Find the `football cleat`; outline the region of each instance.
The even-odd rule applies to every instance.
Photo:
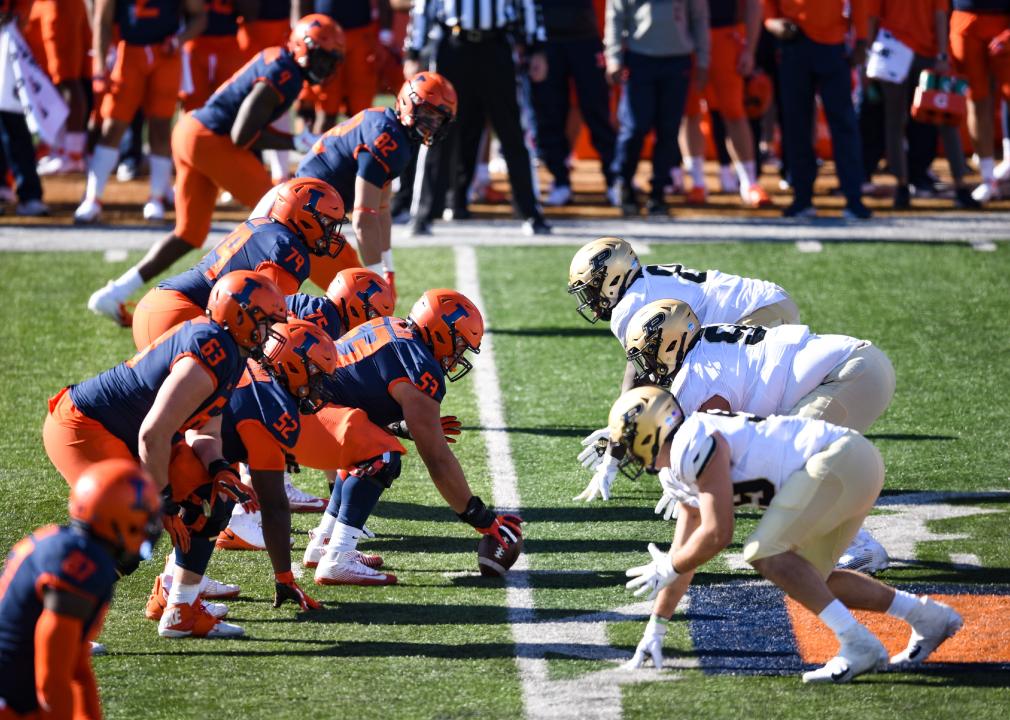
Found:
[[[548,206],[555,207],[568,205],[572,199],[572,191],[570,186],[564,185],[556,185],[550,192],[544,204]]]
[[[230,584],[221,582],[205,575],[201,581],[200,590],[200,597],[206,599],[226,599],[238,597],[240,593],[240,586],[236,584]]]
[[[133,317],[126,303],[119,300],[117,291],[112,280],[103,287],[97,290],[90,296],[87,305],[89,310],[96,314],[107,316],[122,327],[131,327]]]
[[[254,551],[266,549],[262,528],[262,520],[259,512],[233,515],[227,528],[219,535],[215,545],[218,549]],[[290,543],[293,548],[295,538],[291,537]]]
[[[701,186],[694,186],[688,192],[685,201],[686,204],[695,206],[704,205],[707,203],[707,191],[705,187]]]
[[[168,587],[162,580],[162,576],[157,576],[145,608],[145,618],[154,621],[159,621],[164,613],[167,606],[168,592]],[[220,619],[226,617],[228,613],[228,607],[221,603],[207,602],[201,600],[204,610],[215,618]]]
[[[865,529],[860,529],[850,545],[836,563],[836,569],[852,570],[871,575],[886,570],[889,566],[889,557],[883,546]]]
[[[146,221],[158,223],[165,221],[165,209],[163,200],[152,198],[147,201],[143,207],[143,216]]]
[[[946,640],[956,634],[963,627],[963,619],[953,608],[922,595],[918,600],[918,605],[910,614],[907,621],[913,629],[906,649],[890,659],[892,665],[904,664],[917,665],[921,663]]]
[[[754,184],[749,187],[743,197],[744,204],[749,208],[754,209],[770,207],[774,205],[772,201],[764,190],[760,185]]]
[[[336,558],[332,560],[322,559],[317,565],[313,581],[318,585],[355,585],[366,586],[395,584],[397,580],[396,576],[390,573],[382,573],[367,565],[361,560],[362,554],[356,551],[337,553]]]
[[[303,556],[303,566],[310,569],[316,568],[323,559],[330,537],[325,535],[317,534],[316,529],[311,529],[309,533],[310,539]],[[355,550],[351,552],[357,556],[359,562],[375,570],[384,564],[383,558],[376,554],[366,554]]]
[[[991,201],[1001,199],[1001,192],[997,184],[994,180],[993,182],[984,182],[977,186],[972,192],[973,199],[981,204],[985,204]]]
[[[37,172],[40,177],[86,172],[87,168],[83,158],[79,157],[75,158],[65,155],[49,155],[39,161],[37,168]]]
[[[48,205],[39,199],[30,199],[23,202],[18,203],[15,209],[15,215],[22,217],[38,217],[47,216],[51,213]]]
[[[328,501],[304,492],[292,484],[289,478],[285,478],[285,491],[289,504],[291,513],[301,513],[322,512],[326,507]]]
[[[190,605],[176,603],[166,608],[159,622],[158,632],[159,636],[167,638],[195,637],[212,638],[230,638],[244,636],[244,630],[239,626],[225,622],[216,618],[205,609],[199,600]]]
[[[75,210],[74,215],[74,224],[92,224],[97,223],[100,219],[102,208],[100,201],[93,199],[85,198]]]
[[[865,626],[858,624],[840,635],[841,646],[837,655],[820,668],[802,674],[803,683],[847,683],[860,674],[886,669],[887,663],[887,652],[880,640]]]

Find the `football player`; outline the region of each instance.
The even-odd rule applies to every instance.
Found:
[[[259,0],[232,0],[224,2],[212,2],[207,4],[207,26],[201,34],[183,45],[184,76],[189,80],[189,85],[180,93],[184,111],[191,111],[203,105],[215,90],[232,76],[244,63],[237,38],[239,18],[255,16],[258,10]]]
[[[655,600],[652,617],[628,667],[640,667],[648,655],[658,669],[662,664],[662,644],[667,624],[696,569],[729,545],[734,535],[734,506],[752,504],[766,509],[760,522],[743,544],[745,558],[757,571],[822,620],[834,632],[841,646],[837,655],[820,668],[802,674],[805,683],[844,683],[863,673],[886,668],[887,652],[877,637],[851,614],[850,608],[885,613],[909,623],[912,633],[906,649],[890,659],[892,664],[919,664],[964,624],[954,609],[925,597],[896,590],[872,578],[833,566],[870,511],[884,483],[884,467],[878,450],[856,431],[811,418],[774,416],[763,418],[748,414],[716,411],[685,416],[673,394],[651,385],[628,391],[613,405],[608,422],[614,440],[650,471],[658,471],[665,498],[678,503],[681,512],[669,554],[650,544],[651,563],[629,569],[627,588]]]
[[[315,323],[335,341],[347,332],[369,320],[392,315],[395,309],[395,298],[390,287],[382,276],[366,268],[356,267],[340,271],[330,284],[323,297],[300,293],[290,295],[286,298],[289,315]]]
[[[296,172],[296,177],[318,177],[336,189],[346,203],[353,202],[352,223],[362,263],[371,270],[384,274],[391,287],[395,288],[391,243],[392,218],[390,208],[393,180],[403,172],[417,144],[431,145],[440,141],[455,117],[457,105],[455,89],[444,77],[432,72],[423,72],[405,82],[398,95],[395,109],[375,108],[365,110],[326,132],[303,159]],[[318,271],[313,269],[312,281],[325,289],[337,272],[349,266],[333,260],[328,268],[320,264]],[[261,200],[251,216],[260,216],[273,203],[272,191]]]
[[[685,413],[712,409],[766,416],[776,414],[817,418],[864,433],[889,406],[895,390],[895,372],[887,355],[868,341],[841,335],[815,335],[806,326],[793,325],[770,328],[727,325],[701,326],[688,305],[675,301],[657,301],[642,308],[630,319],[626,336],[626,352],[630,363],[636,368],[636,383],[652,382],[671,387]],[[844,567],[873,573],[887,568],[887,552],[864,529],[843,556]]]
[[[795,303],[785,290],[771,282],[732,275],[715,270],[697,271],[675,264],[642,266],[630,243],[616,237],[603,237],[588,243],[578,250],[570,264],[568,292],[575,295],[579,302],[578,312],[587,320],[594,323],[601,319],[610,321],[612,332],[624,346],[629,318],[644,305],[661,299],[682,301],[691,307],[703,324],[732,323],[769,327],[799,323],[799,312]],[[585,449],[579,458],[586,467],[596,467],[594,475],[584,491],[573,499],[590,502],[599,497],[609,500],[609,489],[616,476],[617,460],[611,447],[604,462],[596,464],[595,444],[607,435],[604,428],[583,439]],[[635,367],[628,363],[621,390],[629,389],[634,385]]]
[[[99,720],[102,715],[96,680],[91,665],[91,641],[100,633],[118,575],[117,567],[137,564],[149,555],[160,534],[160,499],[152,481],[133,460],[112,459],[93,464],[75,479],[69,498],[69,526],[43,526],[15,545],[8,555],[0,584],[0,718],[76,718]]]
[[[164,217],[163,202],[171,186],[173,166],[171,122],[176,110],[181,74],[180,46],[200,34],[207,25],[206,4],[200,0],[95,0],[93,23],[92,82],[102,124],[99,138],[88,166],[85,195],[74,213],[74,223],[94,223],[100,219],[101,201],[109,176],[118,164],[120,141],[138,109],[142,109],[148,125],[148,137],[151,147],[150,199],[144,207],[145,219],[160,219]],[[110,73],[107,66],[113,34],[117,29],[121,39],[115,47],[115,63]]]
[[[168,485],[168,472],[173,436],[190,428],[200,429],[204,440],[194,448],[206,468],[222,458],[220,415],[244,370],[246,357],[261,357],[271,324],[286,320],[284,298],[279,288],[266,276],[250,272],[233,272],[219,279],[211,293],[205,317],[184,322],[145,347],[132,358],[86,381],[66,387],[49,401],[49,410],[42,434],[47,454],[60,474],[72,484],[91,463],[108,458],[139,459],[160,491]],[[179,524],[166,520],[167,529],[174,534]]]
[[[136,308],[132,325],[134,341],[138,349],[145,346],[175,325],[203,314],[208,298],[217,279],[230,272],[242,270],[265,274],[287,295],[296,292],[309,275],[311,265],[318,259],[338,256],[345,252],[353,253],[340,231],[345,218],[344,206],[339,195],[327,184],[314,178],[302,178],[283,183],[267,215],[241,224],[189,270],[161,282],[144,296]]]
[[[319,83],[331,74],[341,56],[340,38],[334,25],[326,16],[310,15],[298,23],[286,48],[269,48],[251,60],[211,97],[202,108],[182,116],[171,133],[176,169],[176,224],[172,233],[155,244],[141,261],[89,297],[88,306],[95,313],[106,315],[125,326],[132,320],[123,305],[130,295],[192,249],[201,247],[207,237],[219,189],[228,191],[240,202],[251,207],[272,187],[271,177],[252,150],[274,148],[294,148],[306,151],[315,138],[306,134],[295,136],[277,131],[269,126],[289,109],[304,83]],[[253,217],[264,218],[269,215],[269,206]]]
[[[190,523],[188,543],[175,549],[175,572],[170,582],[163,573],[156,580],[145,611],[148,618],[159,621],[159,634],[163,637],[226,637],[244,634],[241,627],[221,621],[228,608],[198,601],[201,582],[217,539],[218,547],[228,531],[218,536],[230,518],[237,501],[244,501],[245,510],[255,513],[256,509],[242,493],[239,475],[231,466],[240,462],[248,464],[253,493],[262,516],[264,542],[275,574],[275,608],[292,599],[303,610],[316,609],[320,606],[299,588],[290,569],[290,514],[283,484],[288,454],[292,452],[300,427],[300,413],[312,414],[323,405],[321,379],[335,369],[336,353],[332,340],[313,323],[294,319],[288,323],[274,325],[264,348],[263,364],[250,362],[222,414],[221,430],[223,459],[205,470],[193,451],[200,438],[190,431],[186,443],[175,448],[171,469],[173,502],[179,504],[182,518]],[[228,479],[223,491],[219,490],[221,476]],[[252,518],[254,514],[238,516]]]
[[[324,585],[339,584],[377,585],[396,583],[395,575],[380,572],[364,563],[355,549],[365,523],[382,493],[398,477],[404,448],[386,429],[390,424],[405,422],[434,484],[449,506],[479,533],[492,536],[504,547],[521,537],[520,517],[496,513],[472,493],[458,460],[449,448],[439,411],[446,383],[461,379],[472,367],[465,354],[478,352],[484,329],[481,313],[465,296],[451,289],[428,290],[415,304],[406,320],[390,317],[370,320],[344,336],[337,342],[338,368],[326,382],[329,400],[333,403],[315,416],[304,419],[302,441],[294,450],[299,462],[311,467],[352,469],[345,482],[336,485],[319,526],[313,532],[304,556],[306,566],[316,562],[315,583]],[[314,436],[333,438],[325,443],[304,442]],[[323,425],[310,431],[311,420]]]

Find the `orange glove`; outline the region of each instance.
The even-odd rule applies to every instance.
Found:
[[[166,531],[172,540],[172,544],[184,553],[188,552],[190,548],[190,531],[183,521],[182,517],[178,514],[166,513],[163,516],[163,524]]]
[[[441,422],[442,430],[446,440],[449,443],[455,443],[456,441],[455,436],[461,435],[461,423],[456,416],[448,415],[450,416],[441,416]]]
[[[302,611],[321,609],[321,605],[305,593],[296,582],[291,571],[275,574],[275,593],[273,603],[273,608],[279,608],[285,601],[290,600],[298,604]]]
[[[213,491],[216,495],[242,505],[245,512],[250,513],[259,510],[259,502],[254,490],[249,486],[243,484],[237,471],[222,458],[209,463],[208,470],[213,479],[214,486]]]

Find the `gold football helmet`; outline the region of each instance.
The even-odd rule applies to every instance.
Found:
[[[610,410],[608,425],[612,441],[625,449],[627,461],[641,463],[645,470],[652,473],[657,471],[656,464],[660,449],[684,421],[683,411],[672,393],[654,385],[646,385],[629,390],[621,395]]]
[[[642,307],[632,317],[627,328],[625,348],[627,359],[636,369],[636,382],[650,381],[667,386],[680,367],[686,354],[700,333],[700,322],[688,303],[672,300],[658,300]]]
[[[577,311],[588,321],[594,323],[600,319],[609,320],[612,312],[641,268],[640,262],[630,244],[616,237],[603,237],[588,243],[578,250],[570,264],[568,292],[575,295],[580,303]],[[591,314],[584,312],[588,308]]]

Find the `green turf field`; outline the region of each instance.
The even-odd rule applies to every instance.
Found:
[[[102,638],[110,653],[94,661],[108,718],[302,718],[341,713],[360,718],[472,718],[579,715],[585,717],[882,717],[905,711],[928,717],[1004,718],[1010,706],[1010,637],[1002,627],[1010,616],[1010,514],[1010,445],[1005,408],[1010,379],[1006,322],[1010,312],[1010,247],[984,254],[958,245],[826,244],[823,253],[798,253],[792,244],[654,245],[645,262],[676,262],[775,280],[791,292],[814,331],[870,338],[890,355],[898,376],[897,394],[891,408],[870,432],[889,469],[880,515],[891,514],[896,528],[921,505],[920,538],[904,537],[915,556],[883,575],[887,580],[951,594],[993,599],[1007,614],[968,624],[961,634],[992,639],[973,662],[937,663],[918,673],[881,674],[841,687],[804,687],[795,676],[796,646],[777,592],[748,582],[756,577],[718,557],[699,573],[688,613],[679,613],[665,644],[671,669],[634,676],[613,671],[634,650],[644,623],[618,613],[637,601],[622,588],[625,568],[642,563],[648,541],[669,542],[673,527],[651,513],[660,492],[654,482],[619,480],[610,503],[572,503],[590,477],[575,461],[582,437],[603,423],[620,381],[623,355],[607,327],[583,322],[564,288],[572,248],[479,248],[477,255],[526,529],[533,604],[533,642],[517,648],[505,584],[474,577],[477,536],[444,506],[413,453],[368,525],[380,535],[361,549],[382,554],[401,584],[385,588],[317,588],[308,573],[302,585],[327,607],[309,616],[271,608],[272,577],[265,553],[217,552],[208,571],[218,579],[242,583],[243,596],[231,604],[230,620],[244,626],[249,637],[237,641],[160,640],[142,607],[161,562],[151,562],[121,583]],[[88,293],[127,265],[105,263],[101,253],[0,254],[0,305],[9,311],[0,329],[0,545],[6,549],[36,526],[65,519],[66,486],[47,461],[39,436],[47,398],[64,385],[100,371],[132,354],[131,336],[85,310]],[[472,375],[450,387],[444,407],[465,423],[457,452],[475,492],[490,501],[492,488]],[[426,287],[455,284],[452,249],[397,250],[400,312]],[[296,514],[294,559],[300,560],[314,516]],[[924,491],[998,493],[919,504]],[[307,491],[324,492],[322,476],[307,471],[295,480]],[[756,517],[741,513],[734,552]]]

